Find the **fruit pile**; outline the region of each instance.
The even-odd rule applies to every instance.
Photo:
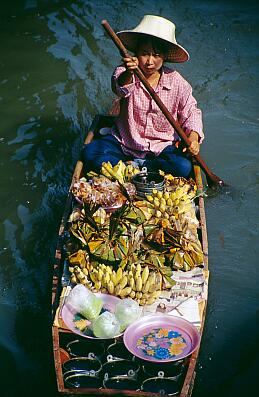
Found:
[[[196,217],[195,208],[193,201],[197,193],[196,184],[191,180],[165,175],[165,186],[163,192],[155,190],[143,200],[128,196],[125,204],[120,208],[111,214],[95,203],[85,203],[81,208],[77,208],[70,217],[70,245],[68,252],[69,267],[72,282],[85,284],[93,291],[99,291],[115,295],[122,298],[129,297],[137,301],[142,305],[153,303],[163,289],[170,288],[173,283],[172,277],[172,270],[181,270],[186,271],[203,264],[203,254],[197,231],[199,223]],[[123,190],[130,179],[138,170],[125,165],[121,162],[114,167],[106,163],[103,164],[101,178],[105,177],[114,182]]]
[[[160,272],[154,270],[150,270],[147,264],[144,268],[139,264],[135,265],[133,264],[124,270],[119,266],[116,272],[111,266],[103,264],[99,264],[94,268],[87,259],[82,262],[81,260],[81,267],[77,265],[70,267],[70,270],[72,274],[71,281],[74,283],[82,283],[94,292],[108,293],[123,298],[131,298],[137,301],[141,305],[152,304],[161,293],[163,282],[163,278]],[[72,255],[70,259],[70,264],[76,263],[75,256]],[[78,262],[81,255],[84,255],[82,249],[77,257]]]
[[[109,179],[103,176],[98,177],[96,175],[92,180],[88,182],[84,177],[73,185],[72,190],[73,195],[77,198],[79,202],[84,203],[94,203],[102,205],[106,207],[108,206],[121,205],[127,200],[123,195],[118,184],[118,183],[110,181]]]

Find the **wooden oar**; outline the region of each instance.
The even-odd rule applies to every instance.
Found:
[[[187,136],[177,121],[173,117],[149,83],[144,75],[140,69],[140,68],[134,69],[134,72],[145,87],[166,118],[176,131],[177,133],[188,148],[190,146],[190,142]],[[202,169],[206,175],[207,182],[210,187],[217,185],[221,186],[225,185],[224,181],[213,173],[208,167],[204,161],[199,154],[193,156]],[[115,44],[123,57],[128,57],[130,56],[127,51],[123,44],[119,38],[106,20],[102,20],[102,24],[104,28]]]

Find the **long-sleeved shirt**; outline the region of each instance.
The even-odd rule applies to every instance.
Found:
[[[137,76],[133,75],[133,82],[123,87],[119,86],[118,82],[118,78],[125,70],[125,66],[120,66],[115,69],[112,78],[112,90],[121,98],[120,103],[120,112],[115,121],[115,126],[111,132],[119,141],[125,154],[140,158],[144,158],[149,153],[159,155],[163,150],[167,146],[175,143],[179,138],[175,130],[167,120],[146,89]],[[199,133],[199,142],[201,143],[204,137],[202,123],[202,115],[201,111],[197,106],[197,102],[192,94],[192,86],[177,72],[163,66],[160,79],[155,91],[169,111],[174,119],[177,120],[187,135],[192,131]]]

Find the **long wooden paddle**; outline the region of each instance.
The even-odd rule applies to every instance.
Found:
[[[134,69],[134,72],[145,87],[166,118],[176,131],[177,133],[188,148],[190,146],[190,142],[187,136],[177,121],[173,117],[149,83],[144,75],[140,69],[140,68]],[[224,181],[213,173],[208,167],[199,154],[195,155],[192,155],[200,166],[206,175],[207,182],[210,187],[217,185],[221,186],[225,185]],[[117,47],[123,57],[128,57],[130,56],[127,51],[123,44],[119,38],[113,30],[107,21],[108,20],[103,20],[102,25]]]

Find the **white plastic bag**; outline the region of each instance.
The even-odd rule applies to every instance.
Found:
[[[91,292],[88,288],[81,284],[77,284],[71,291],[67,298],[67,303],[83,316],[90,321],[96,319],[100,313],[103,305],[103,302],[101,298],[96,296],[95,294]]]
[[[117,303],[115,311],[115,315],[119,321],[121,325],[121,331],[123,331],[127,326],[131,324],[138,319],[141,313],[141,309],[138,303],[132,299],[128,298],[126,298]]]
[[[92,324],[92,329],[95,336],[99,338],[112,338],[116,336],[120,333],[120,323],[119,321],[114,314],[107,311],[104,311]]]

